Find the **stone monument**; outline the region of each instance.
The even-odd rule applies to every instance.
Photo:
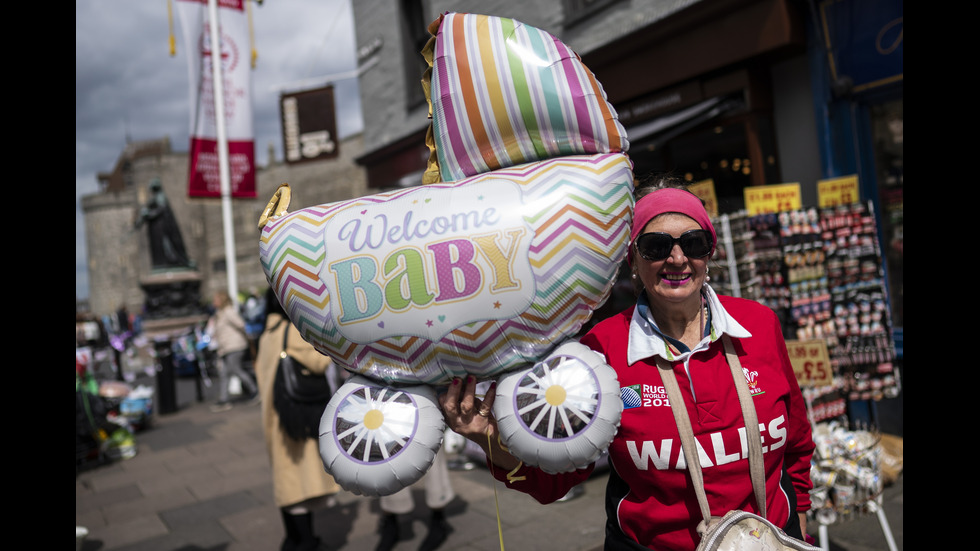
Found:
[[[151,269],[148,275],[140,280],[145,296],[143,319],[152,326],[179,327],[194,323],[205,315],[200,293],[201,276],[196,269],[196,264],[188,255],[177,219],[174,215],[159,179],[153,179],[149,185],[150,197],[141,208],[135,224],[134,231],[145,227],[148,239]]]
[[[194,262],[188,256],[177,221],[170,206],[159,179],[155,179],[149,184],[150,198],[141,209],[136,224],[136,229],[146,225],[149,240],[151,256],[151,263],[154,270],[179,269],[195,268]]]

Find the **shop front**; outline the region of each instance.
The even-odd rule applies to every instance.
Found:
[[[895,351],[896,373],[904,369],[903,347],[904,333],[903,234],[903,118],[904,106],[903,43],[903,0],[882,0],[864,1],[846,0],[837,2],[814,2],[810,52],[812,74],[815,83],[814,102],[818,115],[822,171],[828,178],[854,174],[860,182],[860,196],[874,211],[888,301],[888,322]],[[861,411],[857,402],[851,403],[852,416],[888,428],[900,435],[902,430],[902,402],[900,394],[898,400],[866,403],[867,409]]]
[[[669,174],[689,181],[710,207],[728,247],[724,247],[711,281],[720,291],[756,299],[771,306],[784,322],[784,333],[791,344],[824,341],[832,378],[811,381],[813,408],[824,420],[844,415],[854,424],[878,426],[901,436],[901,380],[903,328],[902,231],[903,144],[902,139],[902,1],[892,0],[793,3],[766,1],[701,3],[582,57],[599,78],[626,128],[638,184],[657,174]],[[801,61],[806,71],[803,79],[788,79],[780,67]],[[783,193],[787,200],[769,201],[759,198]],[[806,121],[799,109],[786,109],[786,105],[806,105]]]
[[[806,3],[762,2],[711,3],[719,12],[681,12],[654,29],[645,29],[585,58],[604,84],[627,130],[638,183],[664,172],[688,180],[713,213],[720,244],[711,266],[711,284],[718,292],[755,299],[771,307],[781,319],[790,355],[804,391],[818,449],[814,462],[813,517],[825,542],[828,527],[862,514],[876,514],[892,550],[891,532],[877,502],[895,459],[883,450],[903,438],[902,370],[903,366],[903,183],[902,0],[812,0]],[[796,62],[804,56],[804,79],[787,79],[783,68]],[[616,285],[614,292],[630,293],[630,285]],[[610,303],[626,304],[629,297],[614,296]],[[791,119],[804,111],[811,120]],[[803,139],[808,132],[814,137],[810,145]],[[813,107],[787,110],[787,105]]]

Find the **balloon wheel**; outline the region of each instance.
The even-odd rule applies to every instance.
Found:
[[[572,343],[561,346],[551,357],[520,373],[504,376],[498,384],[498,401],[495,408],[502,439],[515,455],[529,465],[536,465],[549,472],[565,472],[584,467],[596,460],[608,446],[616,432],[622,412],[622,403],[615,373],[599,356],[583,345]]]
[[[420,479],[426,472],[440,446],[445,425],[433,391],[427,387],[394,388],[375,383],[359,377],[352,377],[339,389],[326,408],[320,427],[320,452],[326,469],[342,487],[355,494],[376,496],[392,494]]]

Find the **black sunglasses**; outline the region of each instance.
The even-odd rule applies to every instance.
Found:
[[[711,233],[704,229],[685,231],[680,237],[675,238],[669,234],[660,232],[652,232],[643,234],[636,239],[635,246],[638,254],[646,260],[657,261],[669,257],[675,244],[679,243],[682,251],[688,258],[701,258],[710,254],[712,247]]]

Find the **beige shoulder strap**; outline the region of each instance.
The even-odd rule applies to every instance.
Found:
[[[761,436],[754,406],[740,362],[728,335],[723,333],[722,337],[725,347],[727,360],[730,366],[745,421],[748,444],[750,469],[755,497],[762,517],[766,517],[766,507],[763,458],[761,447]],[[705,527],[710,523],[711,515],[704,488],[699,456],[694,438],[692,425],[672,367],[667,361],[658,356],[657,362],[680,435],[683,451],[698,499]]]

